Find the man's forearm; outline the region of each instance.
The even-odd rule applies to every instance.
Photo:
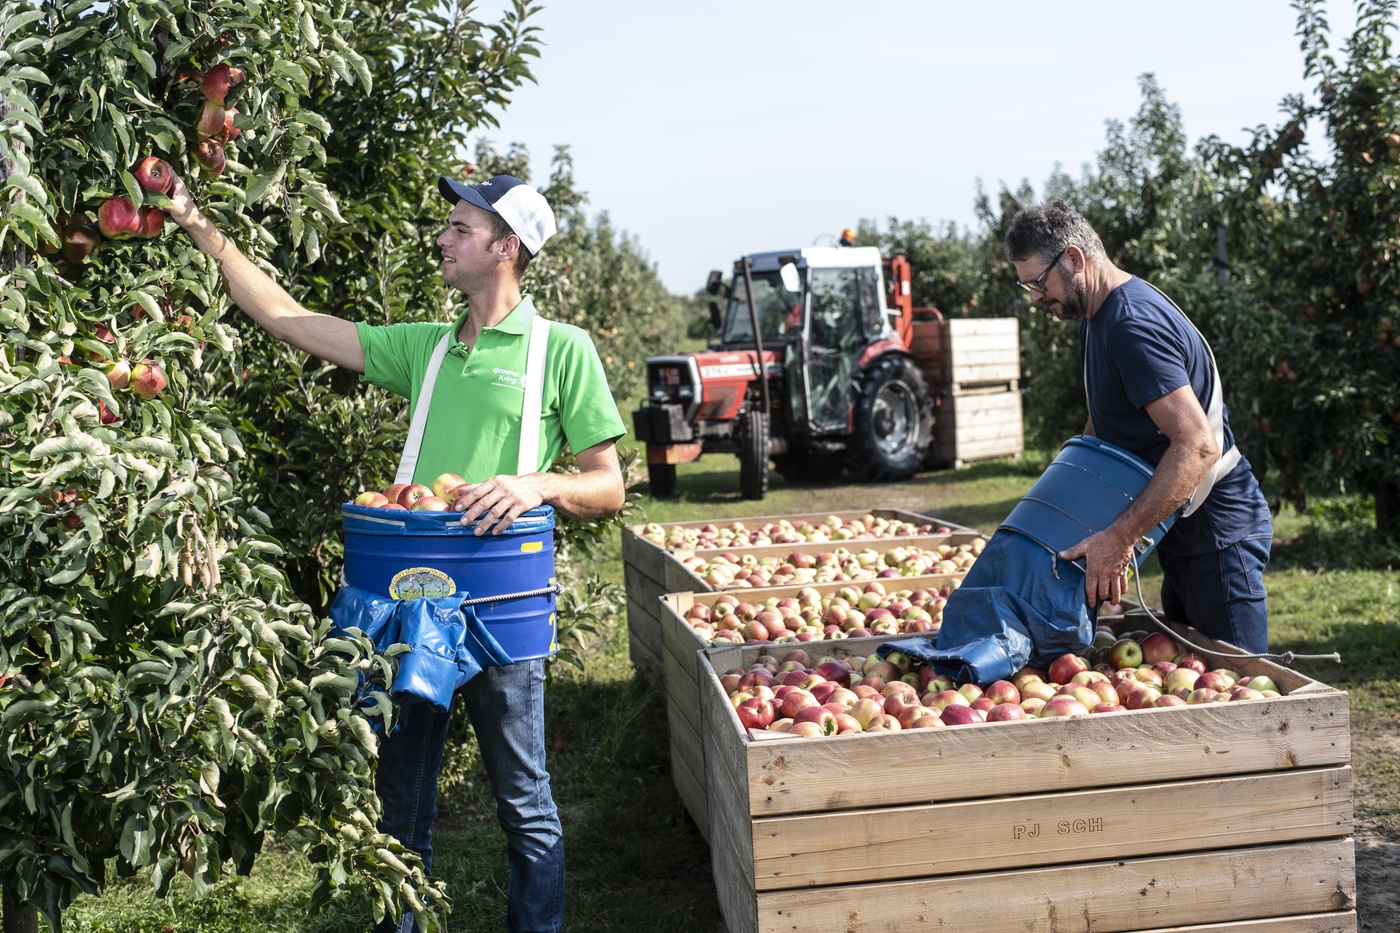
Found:
[[[540,474],[542,481],[541,495],[544,503],[569,516],[580,519],[590,519],[606,517],[617,513],[625,502],[625,491],[620,473],[603,469],[573,474],[547,473]]]
[[[1174,444],[1169,447],[1144,490],[1111,526],[1112,533],[1126,546],[1132,545],[1157,524],[1181,507],[1206,475],[1214,461],[1203,448]]]
[[[365,361],[355,324],[336,317],[312,312],[298,304],[282,287],[240,251],[232,241],[198,210],[182,181],[176,178],[172,188],[170,215],[182,228],[199,249],[217,262],[228,294],[237,306],[257,324],[274,337],[317,357],[357,372],[364,372]]]

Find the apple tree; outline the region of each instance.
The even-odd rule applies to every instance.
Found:
[[[228,397],[262,362],[221,292],[218,270],[160,214],[159,181],[140,167],[145,156],[163,158],[187,181],[207,212],[251,254],[265,261],[290,243],[309,264],[327,252],[345,218],[327,181],[352,171],[329,160],[337,126],[318,110],[331,95],[356,95],[371,109],[375,62],[356,47],[357,28],[379,9],[328,0],[168,2],[164,0],[0,2],[0,323],[7,335],[0,357],[0,832],[0,868],[8,928],[23,929],[37,908],[56,931],[73,896],[102,890],[110,862],[120,874],[145,869],[161,894],[183,870],[198,890],[251,867],[268,832],[319,864],[318,902],[355,887],[370,892],[376,914],[411,909],[428,929],[440,929],[448,901],[414,855],[375,829],[378,806],[373,790],[374,716],[391,726],[392,710],[381,691],[393,667],[363,640],[330,637],[329,624],[295,595],[278,563],[281,550],[247,477],[279,453]],[[492,70],[487,41],[483,71],[498,88],[511,80]],[[487,31],[508,47],[512,26]]]
[[[1396,0],[1364,0],[1340,62],[1329,50],[1329,29],[1320,0],[1295,2],[1306,79],[1315,81],[1316,101],[1297,95],[1283,101],[1280,125],[1257,129],[1250,144],[1235,148],[1216,143],[1213,151],[1230,211],[1232,262],[1248,280],[1254,313],[1242,319],[1253,418],[1268,465],[1279,477],[1281,495],[1300,504],[1308,494],[1349,490],[1373,496],[1377,531],[1393,539],[1400,538],[1400,256],[1400,64],[1393,47]],[[1326,144],[1322,154],[1302,145],[1310,130]]]

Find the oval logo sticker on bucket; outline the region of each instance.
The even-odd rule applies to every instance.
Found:
[[[526,541],[521,544],[521,553],[535,553],[543,550],[543,541]]]
[[[456,591],[455,581],[447,574],[434,568],[426,567],[411,567],[394,574],[389,587],[389,594],[393,599],[406,600],[421,598],[441,598],[453,595]]]

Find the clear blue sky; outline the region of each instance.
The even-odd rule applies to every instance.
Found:
[[[978,180],[990,192],[1028,180],[1039,190],[1057,164],[1076,176],[1104,145],[1106,120],[1131,118],[1140,103],[1138,76],[1151,71],[1181,114],[1191,142],[1210,134],[1243,143],[1247,127],[1280,122],[1279,103],[1287,93],[1309,92],[1295,33],[1296,13],[1284,0],[1179,0],[1171,4],[1097,0],[1060,5],[1004,0],[954,4],[931,0],[714,0],[687,4],[628,0],[547,0],[534,19],[546,44],[533,69],[538,83],[519,89],[497,128],[480,133],[501,148],[516,141],[529,147],[535,181],[545,181],[554,144],[569,144],[591,213],[607,210],[616,226],[637,239],[671,292],[688,295],[702,286],[709,268],[726,268],[744,252],[799,247],[870,217],[971,225]],[[1333,51],[1339,56],[1356,18],[1352,2],[1329,0]],[[477,16],[493,19],[500,0],[477,4]]]

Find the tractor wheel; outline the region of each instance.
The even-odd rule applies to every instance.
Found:
[[[744,499],[763,499],[766,495],[768,480],[769,423],[766,415],[756,410],[750,410],[741,416],[736,439],[740,464],[740,491]]]
[[[906,479],[917,472],[924,460],[932,437],[933,409],[931,396],[922,374],[911,359],[897,355],[887,355],[877,360],[863,375],[854,410],[854,433],[850,441],[852,469],[863,479],[873,481],[896,481]]]
[[[655,498],[665,498],[673,496],[676,492],[677,480],[677,469],[675,464],[659,463],[655,464],[649,463],[647,467],[651,495]]]
[[[773,464],[778,473],[788,481],[796,484],[833,482],[840,478],[844,465],[844,459],[840,454],[822,453],[805,449],[797,449],[773,457]]]

